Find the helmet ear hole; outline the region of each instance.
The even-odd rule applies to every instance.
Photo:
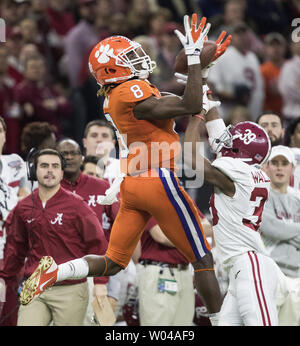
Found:
[[[111,73],[115,73],[117,71],[115,69],[109,68],[106,67],[104,70],[107,75]]]
[[[232,152],[237,153],[238,153],[239,149],[240,148],[234,148],[233,147]]]

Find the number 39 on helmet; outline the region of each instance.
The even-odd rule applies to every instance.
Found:
[[[262,166],[267,160],[271,151],[271,143],[268,135],[264,129],[259,125],[252,122],[247,121],[236,124],[235,126],[229,125],[221,136],[217,140],[218,145],[217,152],[224,156],[242,159],[242,160],[250,165],[256,164]]]
[[[140,44],[123,36],[111,36],[96,44],[92,50],[89,57],[89,69],[99,85],[102,86],[109,84],[118,84],[136,76],[141,79],[146,79],[156,66],[156,63],[145,53]]]

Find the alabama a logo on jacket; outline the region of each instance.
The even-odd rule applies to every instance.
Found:
[[[63,213],[57,213],[57,216],[54,220],[50,220],[51,224],[55,224],[62,225],[62,219]]]

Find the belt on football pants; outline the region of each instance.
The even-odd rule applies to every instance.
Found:
[[[188,269],[188,265],[186,264],[173,264],[159,261],[155,261],[147,259],[143,259],[145,260],[140,260],[139,263],[143,265],[154,265],[159,266],[163,268],[175,268],[179,270],[184,270]]]

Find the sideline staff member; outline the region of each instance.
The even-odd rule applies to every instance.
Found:
[[[45,149],[36,153],[30,171],[31,179],[38,179],[38,188],[32,194],[21,201],[15,209],[5,252],[4,268],[0,276],[6,280],[15,276],[21,269],[27,256],[25,267],[25,279],[30,276],[38,264],[40,257],[50,253],[59,264],[89,254],[104,254],[107,246],[107,242],[102,228],[96,215],[83,199],[61,188],[60,183],[63,177],[64,159],[57,151],[50,149]],[[35,299],[32,303],[25,306],[20,306],[18,317],[18,325],[48,325],[52,320],[54,325],[82,325],[85,316],[88,300],[88,287],[86,279],[80,279],[76,280],[66,280],[55,285],[40,298]]]

